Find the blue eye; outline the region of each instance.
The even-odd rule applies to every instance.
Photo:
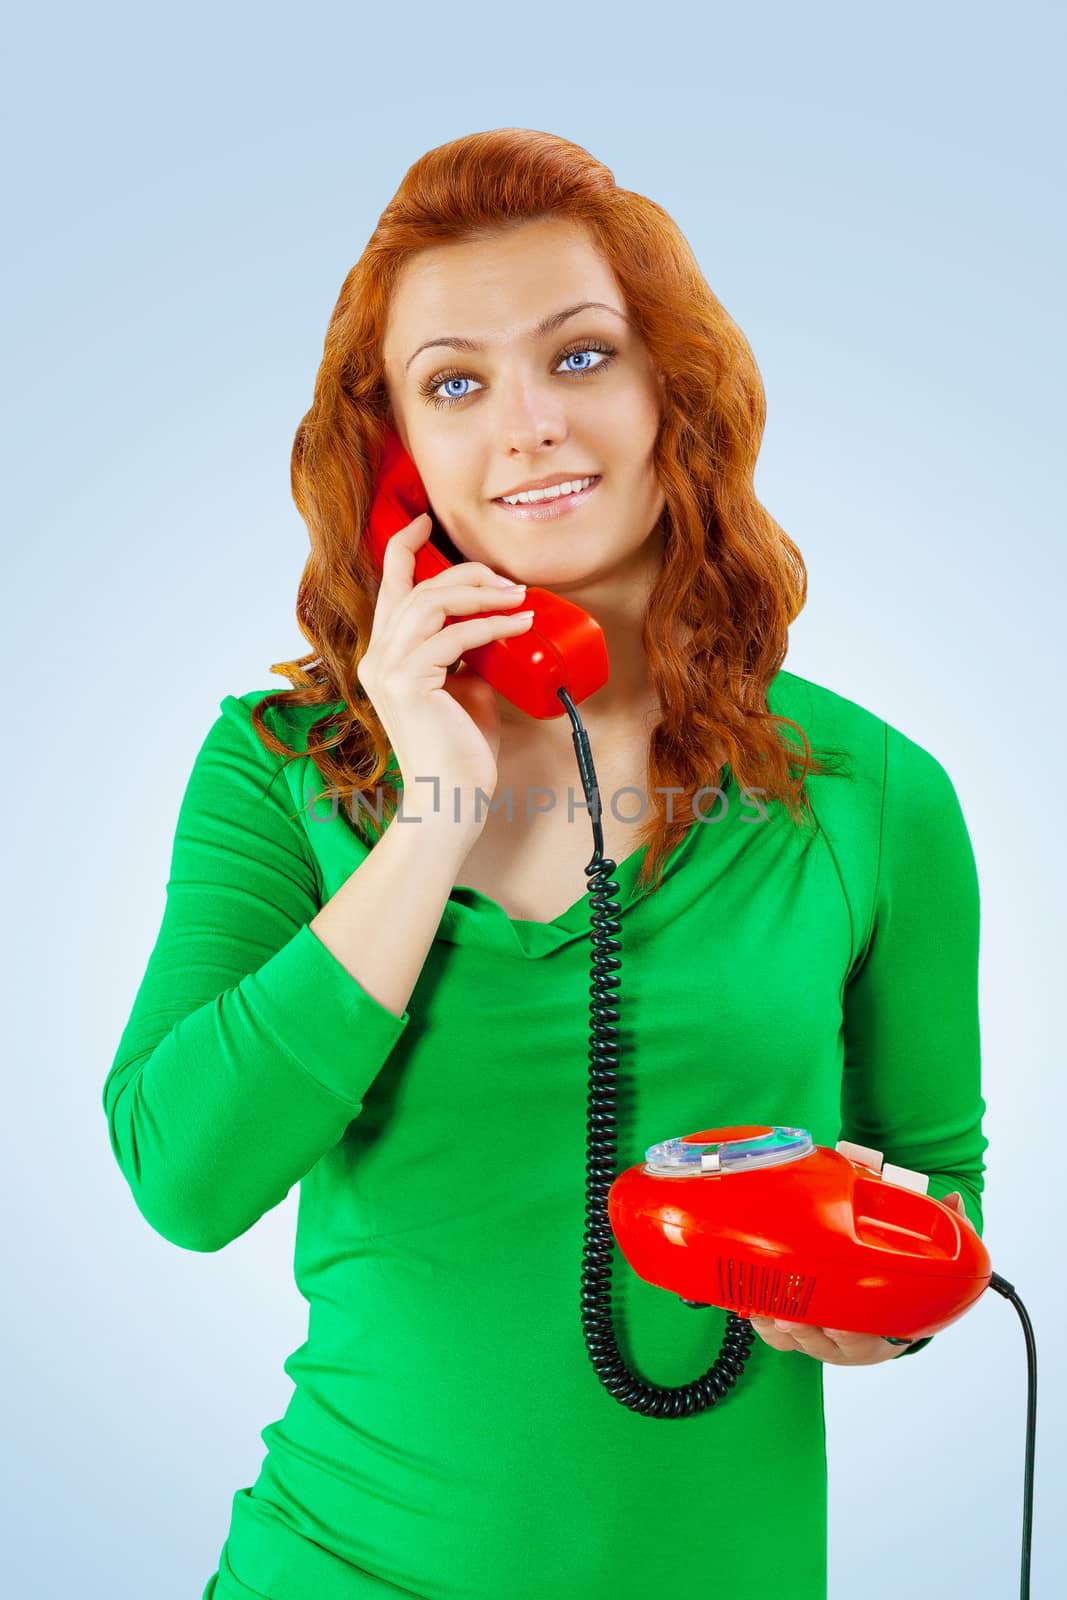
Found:
[[[437,392],[443,386],[471,381],[469,374],[452,369],[437,374],[419,386],[419,393],[435,406],[450,406],[468,398],[470,392],[440,396]],[[572,345],[560,353],[559,361],[593,352],[603,355],[604,359],[595,364],[577,368],[569,367],[567,375],[583,377],[607,367],[617,354],[616,348],[595,340]]]

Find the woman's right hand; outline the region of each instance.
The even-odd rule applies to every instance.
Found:
[[[481,831],[489,809],[484,803],[476,816],[474,800],[478,788],[491,798],[496,789],[500,723],[494,689],[474,673],[448,675],[447,668],[469,650],[495,639],[520,635],[532,622],[515,614],[526,593],[505,586],[484,562],[464,562],[419,583],[414,583],[415,554],[429,536],[433,522],[425,513],[390,538],[386,547],[370,642],[355,671],[390,739],[404,784],[403,815],[434,816],[455,824],[458,805],[459,824],[473,835]],[[499,614],[443,626],[446,618],[498,608]]]

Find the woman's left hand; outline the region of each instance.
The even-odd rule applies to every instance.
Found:
[[[901,1356],[905,1347],[889,1343],[887,1339],[875,1335],[822,1328],[783,1319],[752,1316],[749,1320],[759,1336],[772,1348],[786,1352],[801,1352],[828,1364],[852,1366],[875,1364]],[[956,1192],[944,1198],[944,1204],[952,1206],[976,1232],[966,1213],[961,1196]]]

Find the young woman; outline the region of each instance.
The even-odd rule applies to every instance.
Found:
[[[296,1388],[254,1483],[234,1493],[230,1531],[203,1600],[416,1596],[423,1600],[617,1600],[652,1593],[673,1565],[716,1586],[825,1597],[827,1531],[823,1364],[865,1366],[919,1350],[870,1335],[752,1318],[756,1335],[736,1387],[698,1414],[656,1418],[617,1401],[593,1370],[579,1315],[586,1153],[591,833],[567,717],[532,719],[459,663],[464,651],[530,627],[510,581],[550,589],[591,612],[605,633],[611,680],[580,706],[597,770],[624,957],[620,995],[619,1171],[659,1140],[709,1126],[799,1124],[825,1147],[849,1138],[921,1173],[980,1230],[984,1164],[978,1011],[979,884],[953,783],[933,755],[856,702],[781,669],[807,580],[800,553],[753,493],[765,402],[755,360],[668,216],[575,145],[546,134],[504,129],[445,144],[413,165],[343,287],[293,457],[294,494],[312,539],[297,612],[313,653],[277,668],[293,687],[226,697],[196,759],[179,814],[164,920],[103,1092],[113,1149],[140,1211],[159,1233],[185,1249],[218,1251],[300,1184],[295,1278],[309,1305],[308,1339],[284,1363]],[[615,1261],[612,1310],[620,1355],[642,1380],[672,1388],[703,1374],[720,1350],[727,1313],[685,1305]],[[391,427],[414,460],[439,523],[465,560],[417,584],[413,564],[431,524],[418,518],[391,539],[380,575],[364,539],[382,442]],[[551,498],[524,504],[515,495],[548,484]]]

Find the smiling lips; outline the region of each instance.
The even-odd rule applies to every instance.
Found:
[[[575,510],[593,495],[601,482],[600,476],[595,476],[586,488],[561,493],[554,489],[545,492],[546,498],[510,504],[499,498],[491,502],[505,513],[528,520],[551,520],[566,515]]]

